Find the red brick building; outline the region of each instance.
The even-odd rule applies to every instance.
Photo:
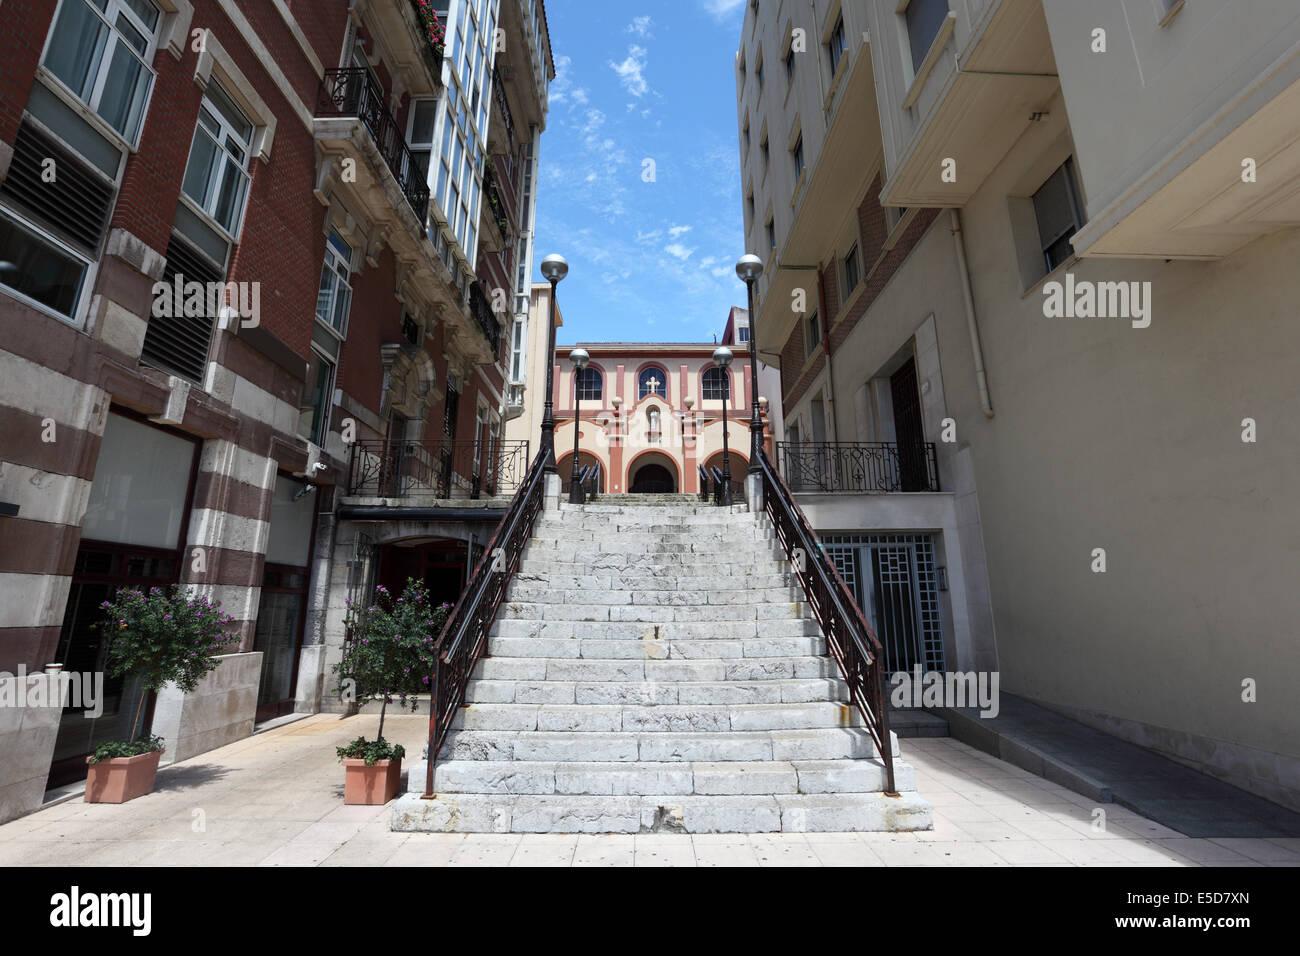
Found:
[[[97,626],[98,604],[122,586],[190,584],[235,617],[241,644],[195,696],[158,694],[153,725],[177,760],[250,732],[255,720],[322,707],[328,652],[340,645],[342,601],[380,573],[386,532],[367,507],[403,514],[422,495],[414,536],[464,556],[473,520],[430,521],[429,511],[465,498],[491,520],[485,500],[506,487],[500,424],[512,414],[506,380],[510,338],[531,271],[537,151],[553,69],[542,0],[449,0],[432,28],[414,0],[11,0],[0,42],[0,507],[0,681],[57,664],[76,672],[102,671],[105,651]],[[3,729],[0,820],[36,805],[46,788],[84,775],[84,755],[101,741],[120,738],[139,689],[109,680],[101,714],[52,708],[23,715],[20,736]],[[445,593],[460,586],[439,571]]]

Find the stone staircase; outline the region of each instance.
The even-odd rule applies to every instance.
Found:
[[[685,496],[619,496],[542,513],[490,636],[488,656],[480,661],[435,770],[435,800],[421,800],[427,765],[422,760],[409,767],[410,790],[393,805],[392,829],[406,831],[529,832],[728,832],[901,830],[930,828],[930,806],[915,793],[912,768],[895,756],[897,796],[884,796],[885,771],[812,617],[764,516],[710,506]]]

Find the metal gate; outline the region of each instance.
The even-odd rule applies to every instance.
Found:
[[[854,596],[882,644],[887,672],[910,671],[919,664],[924,672],[943,671],[945,667],[933,536],[924,534],[874,534],[844,535],[822,534],[825,550]]]

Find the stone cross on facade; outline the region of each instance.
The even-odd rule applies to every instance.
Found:
[[[659,386],[662,384],[654,375],[645,383],[648,385],[650,394],[657,395]]]

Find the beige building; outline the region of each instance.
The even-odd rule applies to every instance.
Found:
[[[1001,671],[1001,687],[1294,807],[1300,790],[1300,730],[1289,692],[1300,683],[1295,572],[1300,523],[1289,478],[1300,464],[1293,325],[1300,215],[1300,7],[1283,0],[1208,5],[1157,0],[1080,4],[1057,0],[751,3],[735,62],[747,247],[766,259],[756,319],[759,356],[781,364],[786,435],[776,459],[899,666]]]

